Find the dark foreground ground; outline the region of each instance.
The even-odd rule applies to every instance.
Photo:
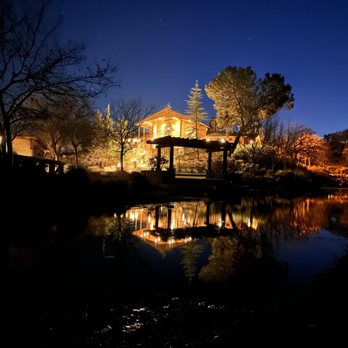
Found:
[[[271,265],[269,274],[254,274],[253,279],[240,279],[235,282],[218,287],[201,289],[193,285],[185,289],[147,287],[122,290],[122,285],[115,279],[110,280],[107,287],[98,285],[98,275],[92,280],[93,285],[88,288],[84,286],[85,275],[61,274],[58,281],[42,271],[6,274],[3,279],[6,291],[2,298],[5,310],[3,326],[5,334],[2,338],[2,347],[199,347],[207,346],[242,347],[347,347],[348,275],[348,257],[338,262],[335,266],[303,289],[284,289],[280,287],[278,270]],[[58,283],[62,279],[69,281],[69,285]]]

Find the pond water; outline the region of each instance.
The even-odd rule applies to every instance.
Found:
[[[280,266],[286,269],[285,283],[289,286],[303,285],[334,262],[345,253],[347,245],[348,202],[341,196],[330,195],[324,198],[303,198],[291,200],[269,197],[256,199],[255,197],[244,198],[234,203],[205,200],[174,202],[164,205],[151,205],[139,207],[133,207],[126,212],[125,218],[133,235],[137,237],[134,244],[143,263],[149,266],[149,273],[155,273],[157,278],[175,279],[175,282],[190,283],[197,281],[203,283],[224,283],[232,279],[237,272],[243,272],[243,261],[251,259],[255,262],[265,257],[272,257]],[[249,267],[245,272],[252,272]]]
[[[219,297],[226,287],[238,291],[262,291],[277,287],[297,291],[345,255],[348,244],[348,195],[344,192],[335,192],[323,197],[284,198],[280,197],[237,197],[227,201],[215,201],[207,198],[191,199],[130,207],[110,215],[95,216],[75,221],[70,218],[52,225],[46,224],[47,233],[42,235],[34,242],[13,244],[10,249],[10,258],[5,281],[9,284],[10,322],[12,334],[20,326],[26,333],[33,346],[52,346],[53,340],[77,340],[81,346],[89,346],[93,344],[131,346],[127,337],[145,329],[150,324],[152,330],[162,322],[179,315],[176,308],[183,307],[182,297],[189,298],[189,304],[185,302],[185,313],[190,307],[193,312],[225,309]],[[178,340],[179,333],[170,333],[166,340]],[[201,294],[209,294],[210,303],[202,300]],[[20,346],[23,342],[17,336],[18,342],[12,338],[12,344]],[[212,342],[216,335],[212,332],[208,342]],[[136,338],[144,344],[144,338]],[[214,303],[211,294],[216,295]]]

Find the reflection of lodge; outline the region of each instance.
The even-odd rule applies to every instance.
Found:
[[[225,235],[230,235],[237,230],[242,223],[241,221],[235,222],[232,217],[231,206],[221,203],[207,201],[176,202],[164,205],[158,205],[146,207],[136,207],[127,211],[126,215],[134,224],[134,235],[142,239],[163,253],[172,248],[182,245],[195,238],[202,237],[213,237]],[[243,225],[250,227],[257,226],[257,220],[249,217],[244,217]]]

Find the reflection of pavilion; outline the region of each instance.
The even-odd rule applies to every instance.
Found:
[[[230,234],[235,227],[231,214],[226,214],[226,205],[219,203],[213,203],[208,200],[202,200],[200,201],[178,202],[160,205],[154,205],[142,207],[135,207],[127,211],[126,215],[134,224],[134,229],[133,234],[164,254],[171,249],[182,245],[198,237],[214,237],[219,235]]]
[[[236,231],[239,237],[252,239],[256,241],[266,234],[268,239],[273,239],[296,237],[314,233],[323,228],[332,231],[346,231],[348,213],[346,197],[331,195],[327,198],[302,198],[291,200],[277,199],[273,207],[270,202],[262,200],[258,202],[252,198],[244,198],[238,203],[231,203],[212,201],[205,199],[197,201],[185,201],[131,208],[126,214],[127,218],[132,221],[134,234],[157,249],[163,254],[170,249],[183,245],[189,241],[203,237],[233,236]]]
[[[143,240],[148,244],[153,247],[157,249],[163,256],[171,249],[175,248],[184,244],[193,239],[190,237],[180,238],[176,238],[172,236],[166,239],[164,239],[160,232],[151,231],[147,230],[138,230],[133,232],[133,235]]]

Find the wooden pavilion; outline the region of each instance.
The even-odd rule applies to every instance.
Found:
[[[205,149],[208,154],[208,159],[206,175],[207,179],[212,177],[212,152],[223,152],[223,157],[222,176],[225,180],[227,176],[227,158],[228,152],[231,148],[231,143],[227,141],[213,141],[205,139],[194,139],[166,136],[164,137],[158,138],[146,141],[149,144],[156,145],[157,151],[157,164],[156,171],[161,173],[161,167],[160,163],[161,155],[161,148],[169,148],[169,168],[168,172],[173,180],[175,178],[174,157],[174,147],[190,148],[201,149]]]

